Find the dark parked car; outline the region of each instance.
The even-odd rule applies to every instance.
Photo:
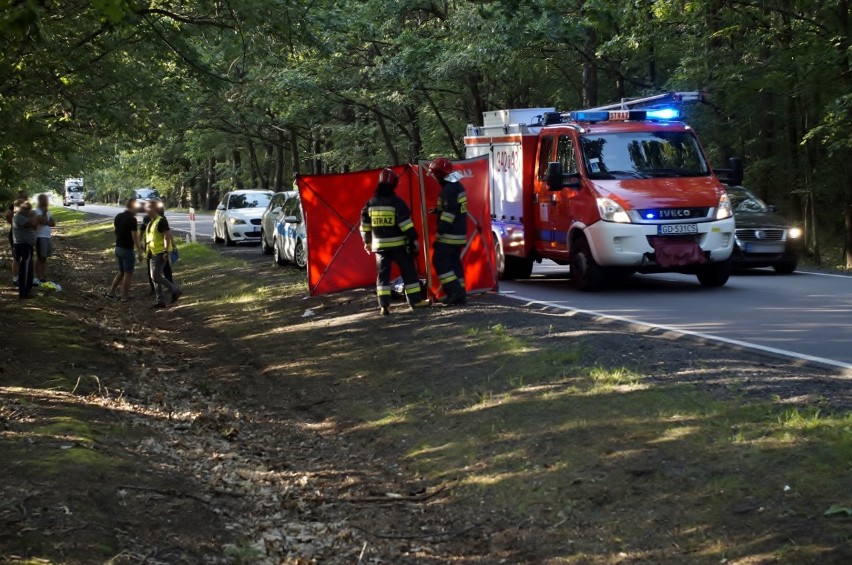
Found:
[[[750,191],[740,186],[729,186],[727,190],[734,213],[736,225],[735,231],[736,237],[733,258],[735,267],[742,268],[773,267],[778,274],[787,274],[794,272],[798,265],[799,255],[802,249],[802,230],[776,213],[774,208],[766,204]]]

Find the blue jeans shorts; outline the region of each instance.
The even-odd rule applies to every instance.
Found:
[[[125,274],[133,274],[136,262],[136,255],[134,249],[127,249],[119,247],[115,247],[115,253],[118,264],[119,272]]]

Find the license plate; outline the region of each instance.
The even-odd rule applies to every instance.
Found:
[[[697,234],[699,233],[697,224],[667,224],[667,225],[658,225],[658,235],[678,235]]]
[[[766,254],[779,254],[785,252],[785,245],[781,243],[760,244],[756,243],[745,243],[745,253]]]

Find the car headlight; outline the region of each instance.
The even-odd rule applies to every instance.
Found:
[[[246,224],[246,221],[242,219],[236,218],[229,218],[229,223],[232,225],[242,225]]]
[[[788,229],[788,238],[793,239],[797,239],[803,236],[803,231],[799,228],[795,227]]]
[[[727,194],[723,194],[720,198],[719,203],[717,208],[716,219],[721,220],[729,218],[733,216],[733,213],[729,197]]]
[[[597,198],[597,204],[601,218],[605,221],[620,223],[631,223],[630,217],[620,204],[609,198]]]

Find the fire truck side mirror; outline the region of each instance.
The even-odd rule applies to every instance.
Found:
[[[565,187],[564,180],[565,182],[562,164],[559,162],[552,162],[548,164],[546,179],[548,190],[553,191],[560,191]]]
[[[546,183],[549,191],[559,191],[565,188],[579,189],[581,186],[581,179],[579,173],[573,173],[565,174],[561,162],[553,162],[548,164]]]

